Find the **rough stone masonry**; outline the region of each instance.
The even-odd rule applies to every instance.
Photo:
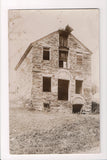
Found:
[[[50,111],[50,110],[66,112],[64,111],[71,111],[71,113],[90,112],[91,110],[92,95],[91,92],[91,58],[92,52],[79,41],[72,33],[73,29],[66,25],[65,29],[59,30],[52,33],[30,44],[21,58],[15,69],[16,69],[19,81],[18,85],[19,91],[19,95],[24,97],[25,99],[30,101],[31,107],[37,110],[45,110]]]

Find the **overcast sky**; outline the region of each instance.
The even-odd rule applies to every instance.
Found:
[[[72,9],[74,10],[10,10],[9,13],[9,51],[10,71],[10,81],[12,84],[15,83],[16,79],[15,80],[16,76],[14,69],[14,68],[23,54],[29,44],[34,41],[44,36],[61,28],[66,28],[64,27],[68,24],[75,30],[71,33],[78,39],[83,43],[93,52],[92,59],[92,82],[98,85],[99,87],[99,13],[97,9],[90,9],[84,10],[86,9],[80,10],[76,10]]]

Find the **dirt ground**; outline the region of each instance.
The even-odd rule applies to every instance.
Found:
[[[61,154],[82,153],[99,153],[100,151],[100,124],[99,120],[100,118],[98,114],[96,115],[86,115],[66,113],[58,113],[44,112],[30,111],[23,108],[10,108],[10,140],[10,154]]]

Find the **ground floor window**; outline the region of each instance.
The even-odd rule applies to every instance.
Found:
[[[51,77],[43,77],[43,92],[51,92]]]
[[[81,80],[76,80],[76,82],[75,87],[76,85],[75,89],[76,88],[75,92],[77,93],[75,94],[81,94],[82,92],[82,85],[83,81]]]
[[[49,103],[44,103],[44,110],[49,111],[50,111],[50,107]]]
[[[69,81],[68,80],[64,80],[58,79],[58,100],[68,100],[68,93]]]

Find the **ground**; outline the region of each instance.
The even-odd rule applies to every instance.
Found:
[[[10,153],[13,154],[58,154],[85,153],[97,153],[101,150],[99,149],[100,143],[100,135],[99,124],[100,126],[99,119],[99,114],[94,115],[90,114],[89,115],[85,114],[83,115],[79,114],[63,113],[41,112],[34,111],[30,111],[24,108],[10,108]]]

